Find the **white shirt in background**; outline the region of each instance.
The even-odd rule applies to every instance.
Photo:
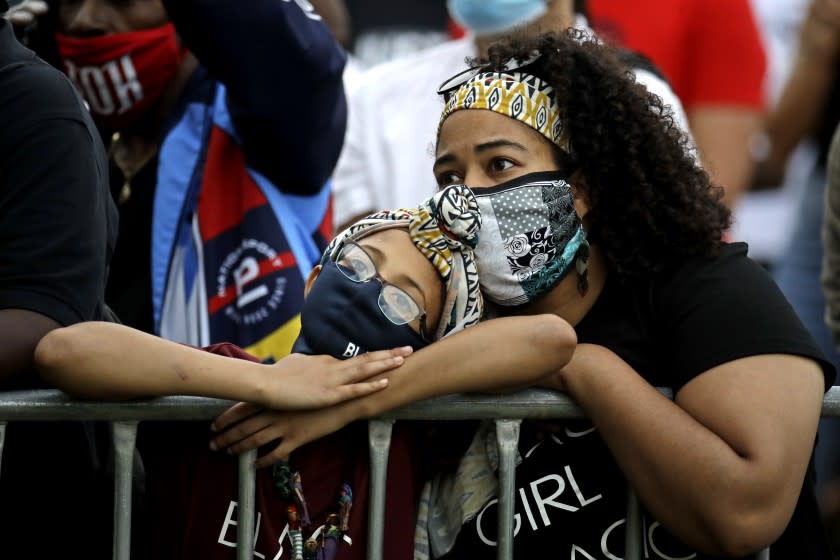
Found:
[[[423,51],[415,55],[376,66],[363,73],[348,96],[349,104],[348,127],[345,144],[334,175],[334,222],[337,228],[362,213],[401,207],[412,207],[436,192],[437,186],[432,170],[437,127],[444,101],[436,92],[442,82],[467,67],[466,61],[478,55],[471,35]],[[636,74],[637,80],[662,98],[666,105],[670,105],[683,130],[687,130],[687,120],[681,104],[667,84],[650,72],[639,70]]]

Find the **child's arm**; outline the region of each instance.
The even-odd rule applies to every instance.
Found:
[[[74,396],[87,399],[114,400],[169,395],[192,395],[253,402],[274,408],[297,409],[331,405],[382,389],[387,385],[387,380],[363,381],[400,365],[411,348],[377,352],[344,361],[325,356],[289,355],[272,366],[218,355],[162,339],[125,326],[110,323],[88,322],[52,331],[41,340],[35,351],[36,366],[44,380]]]
[[[354,420],[375,416],[397,407],[428,398],[451,393],[488,391],[530,385],[562,368],[572,358],[576,345],[576,333],[567,322],[554,315],[495,318],[419,350],[407,359],[403,367],[389,373],[390,382],[388,390],[326,409],[309,413],[282,413],[244,404],[234,406],[216,419],[212,428],[222,432],[213,441],[210,447],[219,449],[228,448],[235,453],[240,453],[282,438],[281,444],[257,462],[258,467],[267,466],[287,456],[291,451],[308,442],[335,431]]]

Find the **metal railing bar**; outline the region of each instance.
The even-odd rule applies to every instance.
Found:
[[[625,527],[625,560],[640,560],[642,547],[641,540],[642,536],[641,517],[641,506],[638,497],[633,489],[628,486],[627,493],[627,507]]]
[[[368,518],[368,541],[367,556],[368,560],[383,560],[385,504],[388,459],[393,426],[393,420],[371,420],[368,424],[368,437],[371,469],[370,478],[370,500]]]
[[[515,494],[515,462],[520,432],[519,433],[520,422],[515,420],[500,419],[495,421],[497,445],[499,454],[499,493],[497,527],[498,525],[497,546],[497,560],[513,560],[513,548],[514,530],[513,526]]]
[[[0,392],[0,419],[14,421],[90,420],[129,421],[211,420],[235,403],[227,400],[184,396],[177,396],[119,402],[96,402],[75,400],[58,390]],[[426,420],[451,420],[513,418],[555,418],[559,417],[582,418],[585,414],[567,395],[547,390],[532,389],[506,396],[475,394],[457,394],[421,401],[383,414],[380,419],[399,420],[409,419]]]
[[[214,418],[234,403],[226,400],[183,396],[165,397],[124,402],[102,402],[76,401],[58,390],[0,392],[0,420],[10,421],[96,420],[127,421],[208,420]],[[553,418],[584,418],[583,411],[566,395],[547,390],[531,389],[502,397],[491,395],[469,394],[451,395],[414,403],[383,415],[380,419],[451,420],[513,418],[544,419]],[[840,417],[840,386],[830,388],[825,397],[821,413],[823,417]],[[663,395],[671,397],[671,390],[659,389]]]
[[[0,421],[0,474],[2,471],[2,463],[3,453],[5,441],[5,435],[7,424],[5,421]]]
[[[0,393],[0,419],[11,421],[48,421],[71,420],[110,421],[155,421],[178,420],[208,420],[214,418],[235,403],[231,401],[199,397],[179,396],[118,402],[97,402],[76,400],[58,390],[37,390],[33,391],[17,391]]]
[[[256,486],[255,481],[257,450],[250,450],[239,456],[238,467],[238,505],[237,528],[237,560],[252,560],[255,546],[255,494]]]
[[[114,559],[127,560],[130,554],[131,488],[137,421],[211,420],[232,405],[232,401],[199,397],[178,396],[120,402],[79,401],[57,390],[33,390],[0,393],[0,467],[2,462],[7,421],[59,421],[63,420],[110,421],[114,427],[114,440],[117,451],[114,549]],[[497,433],[500,455],[500,477],[498,558],[512,559],[512,527],[514,494],[513,463],[515,458],[516,440],[512,444],[513,454],[508,458],[508,423],[519,424],[502,418],[542,419],[551,418],[584,418],[585,414],[572,399],[561,393],[539,389],[532,389],[509,395],[456,394],[418,402],[390,412],[370,422],[371,484],[371,501],[370,520],[384,520],[385,481],[393,420],[444,420],[497,419]],[[253,557],[255,521],[255,471],[256,449],[239,456],[239,509],[237,559],[249,560]],[[639,548],[637,539],[633,547],[633,535],[639,535],[637,498],[631,493],[628,503],[626,549],[630,560]],[[385,524],[371,522],[369,528],[369,559],[381,560]],[[831,388],[824,396],[821,417],[840,417],[840,386]],[[757,560],[769,560],[769,548],[756,553]],[[659,388],[662,394],[672,399],[671,390]]]
[[[132,486],[135,448],[137,431],[137,422],[113,422],[112,427],[112,436],[114,448],[115,470],[114,488],[115,492],[114,506],[113,560],[129,560],[131,549]]]

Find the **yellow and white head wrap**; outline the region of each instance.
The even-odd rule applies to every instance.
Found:
[[[440,191],[415,208],[382,211],[368,216],[356,222],[333,239],[322,257],[322,264],[328,259],[334,260],[347,240],[355,241],[384,229],[397,228],[407,229],[411,239],[417,248],[432,264],[440,274],[445,290],[441,319],[434,332],[433,341],[475,324],[482,318],[484,303],[479,287],[478,274],[473,249],[477,243],[481,222],[481,216],[475,195],[470,189],[462,185],[452,185]]]
[[[481,109],[490,110],[517,120],[534,129],[563,150],[568,151],[568,140],[560,117],[559,106],[554,95],[554,89],[543,80],[530,74],[515,71],[495,72],[480,72],[451,93],[446,94],[446,104],[441,117],[439,127],[454,112],[464,109]]]

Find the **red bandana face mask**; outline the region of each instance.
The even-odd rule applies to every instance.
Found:
[[[178,46],[174,27],[170,22],[160,27],[144,30],[81,38],[56,33],[57,47],[67,75],[76,85],[89,105],[91,112],[97,121],[112,130],[118,130],[135,122],[161,95],[173,77],[186,51]]]

